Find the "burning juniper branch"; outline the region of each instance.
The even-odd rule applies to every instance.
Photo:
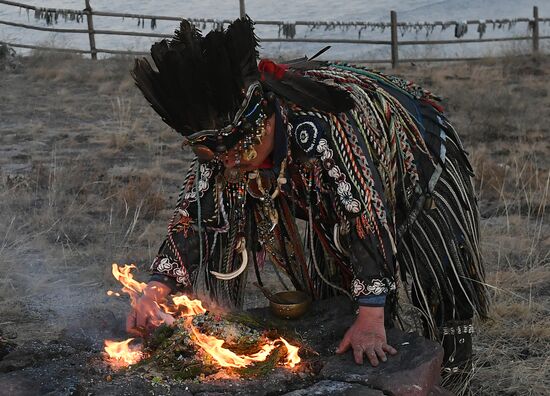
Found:
[[[236,316],[231,317],[220,314],[213,314],[207,311],[200,300],[193,300],[184,295],[173,297],[171,301],[157,303],[164,313],[163,321],[153,324],[159,328],[151,335],[147,335],[143,345],[133,343],[133,338],[119,342],[105,340],[105,349],[109,364],[115,368],[125,367],[139,363],[160,369],[168,375],[179,378],[192,378],[200,374],[213,374],[222,372],[229,375],[240,375],[244,376],[259,375],[278,365],[292,369],[300,363],[299,348],[290,344],[287,340],[273,333],[255,329],[238,321]],[[131,303],[133,307],[145,289],[146,284],[135,280],[131,271],[136,267],[132,265],[119,266],[113,263],[112,272],[114,276],[123,286],[122,291],[130,296]],[[108,295],[118,294],[109,290]]]

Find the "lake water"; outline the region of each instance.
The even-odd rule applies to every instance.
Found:
[[[533,6],[538,4],[540,17],[550,17],[550,0],[348,0],[344,2],[327,2],[316,0],[289,1],[247,0],[246,11],[255,20],[281,20],[290,22],[298,20],[319,21],[331,20],[338,21],[353,21],[388,22],[390,9],[397,11],[399,21],[413,22],[478,19],[531,17]],[[151,0],[147,1],[111,0],[91,0],[92,7],[96,10],[196,18],[233,19],[239,16],[239,0],[197,0]],[[28,44],[42,44],[84,49],[88,48],[88,37],[84,34],[53,34],[0,25],[0,41]],[[522,45],[516,43],[499,45],[488,44],[418,47],[400,48],[402,57],[443,56],[469,56],[489,54],[502,50],[513,50]],[[388,58],[389,48],[379,46],[334,44],[326,57],[333,59],[359,59]],[[155,39],[97,35],[96,40],[98,48],[130,50],[147,50]],[[273,56],[282,52],[291,55],[311,54],[323,46],[322,44],[266,43],[261,47],[263,55]],[[137,19],[94,17],[95,28],[102,29],[134,31],[138,30],[151,31],[147,20],[144,27],[137,27]],[[45,20],[34,20],[34,11],[29,13],[16,7],[0,4],[0,19],[22,23],[28,23],[45,26]],[[297,27],[297,37],[329,37],[358,38],[357,29],[327,31],[323,28],[311,30]],[[489,24],[484,37],[498,37],[529,34],[526,23],[518,23],[511,26],[506,25],[495,29]],[[454,26],[443,31],[438,27],[427,36],[425,30],[401,32],[400,39],[438,39],[454,37]],[[84,9],[84,0],[19,0],[25,3],[42,7]],[[389,29],[361,32],[361,38],[389,40]],[[177,22],[158,21],[155,32],[170,33],[176,28]],[[257,32],[260,37],[279,37],[278,28],[258,26]],[[86,28],[86,23],[64,22],[60,20],[58,27]],[[464,38],[477,38],[476,26],[470,25],[469,31]],[[541,24],[542,34],[550,35],[550,23]],[[550,43],[546,40],[543,47],[548,48]],[[213,27],[206,25],[203,30],[207,31]],[[523,47],[527,48],[531,43],[525,42]]]

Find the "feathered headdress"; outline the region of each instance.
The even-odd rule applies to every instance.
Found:
[[[211,152],[223,152],[232,147],[238,142],[245,140],[244,149],[255,142],[254,136],[260,135],[263,123],[270,110],[264,92],[270,91],[305,108],[314,108],[321,111],[337,112],[347,110],[353,104],[346,91],[303,77],[304,62],[294,68],[265,61],[261,65],[261,74],[258,68],[258,40],[254,32],[253,22],[247,16],[234,21],[226,30],[213,30],[203,37],[200,31],[186,20],[182,21],[172,40],[162,40],[151,47],[151,56],[157,69],[153,69],[146,58],[137,59],[132,73],[137,85],[154,109],[168,125],[187,138],[191,145],[201,145]]]

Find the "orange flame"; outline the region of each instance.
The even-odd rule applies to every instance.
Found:
[[[138,295],[143,292],[143,291],[147,286],[145,283],[134,280],[131,271],[137,267],[134,265],[126,265],[123,267],[119,267],[116,263],[112,263],[112,272],[115,278],[124,285],[122,291],[130,295],[132,307],[136,304]]]
[[[187,317],[185,324],[190,329],[196,343],[222,367],[243,368],[255,362],[265,361],[281,341],[286,348],[287,353],[284,365],[291,368],[295,367],[301,360],[298,354],[299,348],[291,345],[282,337],[276,340],[269,340],[262,346],[260,351],[251,355],[239,355],[223,347],[224,341],[215,337],[200,333],[191,323],[192,317],[207,312],[200,300],[192,300],[185,295],[173,297],[173,308],[161,303],[156,303],[163,313],[161,323],[153,323],[159,326],[163,322],[170,325],[174,322],[176,317]],[[130,339],[120,342],[105,340],[105,350],[112,363],[116,361],[115,365],[124,366],[135,364],[144,357],[139,347],[130,347],[129,343],[134,339]],[[133,264],[122,267],[112,264],[112,272],[116,279],[123,284],[122,291],[130,295],[132,307],[134,307],[140,294],[144,291],[147,285],[134,279],[131,271],[136,268]],[[110,290],[109,295],[119,295]]]
[[[241,368],[255,362],[265,361],[271,352],[276,347],[274,342],[265,343],[260,351],[255,354],[249,356],[243,355],[238,355],[228,349],[222,347],[224,341],[208,335],[203,334],[197,331],[195,327],[189,324],[196,341],[198,345],[216,361],[221,367],[228,367]]]
[[[141,347],[134,346],[130,347],[129,343],[134,339],[132,338],[126,340],[121,342],[117,342],[109,340],[105,340],[105,351],[108,355],[112,363],[116,366],[120,366],[124,367],[130,365],[135,364],[140,361],[143,356],[141,351]]]
[[[193,316],[205,313],[206,309],[202,307],[202,302],[199,300],[193,300],[189,299],[185,294],[180,296],[173,297],[173,301],[175,305],[179,308],[183,307],[187,308],[187,313],[181,315],[183,316]]]
[[[298,355],[299,348],[291,345],[283,338],[281,336],[280,339],[286,347],[287,351],[286,361],[285,364],[292,368],[294,368],[301,360],[301,359]]]

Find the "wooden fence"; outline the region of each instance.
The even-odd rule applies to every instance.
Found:
[[[531,31],[531,35],[496,38],[487,38],[469,39],[434,40],[398,40],[398,28],[404,28],[412,25],[405,22],[398,22],[396,11],[390,11],[390,23],[311,21],[296,21],[291,25],[298,26],[312,26],[341,27],[374,25],[386,27],[390,30],[390,40],[351,39],[337,38],[309,38],[289,37],[261,38],[261,42],[329,43],[382,45],[391,47],[391,59],[361,60],[366,63],[391,63],[392,67],[396,67],[399,62],[437,62],[475,60],[480,58],[435,58],[399,59],[399,47],[417,45],[447,45],[467,43],[505,42],[518,41],[532,41],[532,52],[538,53],[540,45],[540,40],[550,39],[550,36],[540,36],[540,23],[550,21],[550,18],[539,18],[538,7],[534,6],[532,18],[519,18],[513,19],[514,23],[518,22],[527,24]],[[123,31],[94,29],[94,16],[109,17],[136,18],[140,20],[148,20],[156,24],[156,20],[175,21],[181,21],[180,17],[97,11],[93,10],[89,0],[84,0],[85,6],[84,10],[60,10],[33,6],[12,1],[0,0],[0,4],[3,4],[37,12],[56,13],[60,11],[87,18],[87,29],[62,28],[38,26],[0,20],[0,24],[24,29],[60,33],[68,33],[87,34],[89,38],[89,49],[79,49],[57,48],[18,43],[0,42],[11,47],[31,49],[89,54],[92,59],[97,59],[97,53],[132,55],[148,55],[146,51],[125,51],[102,48],[97,48],[95,37],[99,35],[114,35],[157,38],[170,38],[172,35],[150,32]],[[209,23],[216,24],[229,24],[232,20],[197,19],[192,17],[189,21],[199,24]],[[288,23],[281,21],[257,20],[255,24],[280,27]],[[446,26],[461,23],[456,21],[435,21],[429,26]],[[495,24],[510,23],[511,19],[502,19],[496,20],[488,19],[483,22],[489,24]],[[245,15],[245,0],[239,0],[240,16]],[[476,20],[464,21],[466,25],[479,25],[480,21]]]

